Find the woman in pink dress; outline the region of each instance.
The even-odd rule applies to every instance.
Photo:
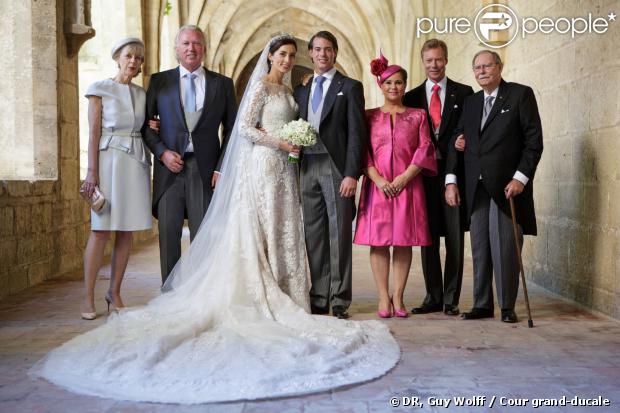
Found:
[[[425,246],[431,243],[427,217],[426,204],[421,173],[430,176],[437,175],[437,170],[434,147],[431,141],[427,117],[425,110],[404,107],[402,103],[407,77],[406,71],[398,65],[388,65],[387,59],[383,55],[371,62],[371,71],[376,77],[385,99],[383,106],[365,111],[370,138],[360,200],[354,244],[370,245],[370,261],[379,295],[378,316],[385,319],[392,316],[407,317],[408,313],[403,302],[403,297],[412,259],[412,246]],[[394,294],[392,299],[389,294],[390,246],[392,246],[394,282]]]

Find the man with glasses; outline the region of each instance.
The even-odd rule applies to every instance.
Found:
[[[472,310],[461,315],[466,320],[494,317],[494,305],[492,283],[494,274],[502,321],[509,323],[518,322],[514,310],[519,284],[519,267],[508,199],[514,198],[517,222],[521,235],[518,243],[522,245],[522,235],[536,235],[536,221],[533,199],[533,178],[543,150],[542,127],[535,97],[532,88],[520,84],[505,82],[501,76],[503,64],[498,54],[486,49],[475,54],[473,61],[474,75],[482,90],[466,99],[455,137],[455,144],[448,153],[445,197],[448,204],[454,207],[460,205],[459,181],[465,181],[467,210],[470,216],[470,231],[474,273],[474,305]],[[457,177],[457,150],[464,151],[465,174]]]

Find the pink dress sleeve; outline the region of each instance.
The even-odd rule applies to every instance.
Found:
[[[437,175],[437,165],[435,152],[435,148],[431,140],[429,127],[426,114],[424,113],[423,115],[418,117],[421,119],[419,126],[419,135],[418,146],[414,153],[411,163],[422,169],[422,174],[426,176],[433,176]]]

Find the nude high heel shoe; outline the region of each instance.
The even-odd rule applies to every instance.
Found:
[[[110,306],[112,303],[112,299],[108,292],[107,294],[106,292],[104,298],[107,304],[107,312],[109,315],[110,310]]]
[[[117,312],[118,312],[125,308],[123,307],[119,307],[115,306],[112,298],[110,293],[108,292],[107,292],[104,297],[105,300],[107,304],[107,311],[109,315],[111,305],[113,306],[113,310]]]
[[[81,318],[85,320],[94,320],[97,316],[97,315],[96,311],[88,312],[81,311]]]
[[[85,320],[92,320],[96,319],[97,315],[97,313],[95,312],[81,312],[81,318]]]

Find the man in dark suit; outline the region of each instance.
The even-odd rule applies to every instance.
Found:
[[[180,66],[174,69],[154,74],[151,78],[147,94],[147,119],[153,119],[159,116],[160,124],[158,132],[145,125],[143,136],[156,161],[154,165],[153,214],[158,220],[161,274],[163,283],[181,256],[181,238],[184,219],[188,219],[190,239],[194,238],[210,202],[218,175],[216,171],[221,162],[229,136],[233,128],[236,114],[236,104],[232,79],[208,70],[201,65],[206,49],[205,35],[198,26],[188,25],[180,28],[176,38],[176,53]],[[223,126],[223,140],[220,145],[219,126]]]
[[[473,94],[473,90],[470,86],[455,82],[445,76],[448,59],[448,47],[442,40],[430,39],[424,43],[420,52],[427,78],[422,84],[405,94],[403,102],[406,106],[427,110],[429,123],[432,131],[432,139],[435,146],[438,169],[438,176],[430,177],[424,176],[424,183],[432,245],[421,247],[422,266],[427,294],[421,306],[412,309],[412,314],[422,314],[443,311],[449,315],[457,315],[463,274],[464,239],[467,223],[465,208],[454,208],[447,205],[444,197],[446,160],[449,146],[460,116],[465,97]],[[445,236],[445,247],[446,253],[443,277],[440,255],[440,236]],[[458,160],[458,168],[462,170],[463,164],[461,154]]]
[[[314,67],[314,78],[306,84],[296,87],[294,94],[299,106],[300,117],[309,121],[319,133],[317,144],[303,149],[300,182],[306,241],[312,284],[310,292],[312,312],[316,314],[328,314],[331,306],[332,314],[339,318],[347,318],[352,295],[352,221],[354,214],[354,198],[358,179],[361,173],[367,133],[364,115],[364,98],[362,84],[341,74],[334,67],[338,50],[337,40],[330,32],[320,31],[311,38],[308,48]]]
[[[494,310],[492,283],[494,273],[502,321],[510,323],[518,322],[514,310],[519,284],[519,267],[508,199],[514,198],[516,218],[521,234],[518,244],[522,245],[522,235],[536,235],[536,221],[533,198],[533,181],[535,172],[543,150],[542,126],[533,89],[520,84],[505,82],[501,76],[503,65],[498,54],[484,49],[474,56],[473,67],[476,80],[483,90],[466,98],[456,134],[455,146],[464,150],[465,174],[458,177],[459,181],[465,180],[467,208],[471,218],[470,228],[474,273],[474,307],[470,312],[462,314],[464,319],[475,319],[493,317]],[[446,201],[454,207],[461,203],[457,185],[457,158],[455,149],[450,149],[448,160],[446,182]]]

